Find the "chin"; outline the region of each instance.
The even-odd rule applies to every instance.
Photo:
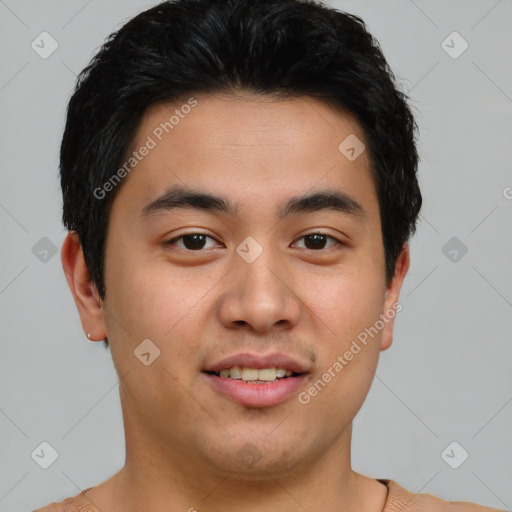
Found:
[[[232,474],[231,478],[250,481],[257,481],[272,480],[276,475],[290,473],[302,459],[305,454],[297,451],[297,446],[304,447],[298,442],[292,442],[290,438],[282,439],[280,447],[275,441],[271,442],[264,437],[269,435],[265,434],[258,440],[248,436],[247,440],[233,439],[227,448],[211,448],[207,456],[218,471]]]

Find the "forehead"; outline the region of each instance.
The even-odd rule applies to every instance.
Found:
[[[364,140],[364,133],[356,119],[347,112],[312,97],[282,98],[271,96],[260,96],[246,92],[234,94],[222,93],[184,98],[171,104],[158,104],[151,107],[146,111],[135,137],[134,145],[142,144],[148,135],[154,138],[157,143],[181,144],[186,137],[192,133],[199,137],[189,142],[204,148],[235,150],[265,144],[266,149],[285,149],[298,144],[305,145],[307,136],[308,146],[338,148],[336,143],[343,133],[356,135],[360,140]]]
[[[363,150],[357,158],[347,158],[347,141],[358,153],[364,146],[364,133],[358,122],[350,115],[319,100],[309,97],[278,99],[245,93],[237,94],[200,95],[170,104],[152,106],[145,114],[134,138],[131,150],[141,153],[142,147],[152,147],[128,174],[120,195],[130,196],[141,208],[174,185],[207,190],[222,196],[230,195],[236,203],[269,205],[273,200],[281,203],[284,196],[298,196],[317,187],[322,189],[335,188],[358,195],[365,201],[377,202],[367,151]]]

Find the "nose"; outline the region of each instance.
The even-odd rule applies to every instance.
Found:
[[[301,302],[294,290],[294,285],[292,277],[285,267],[270,250],[265,250],[254,262],[248,263],[235,253],[234,262],[235,267],[229,275],[227,288],[221,296],[218,311],[220,320],[225,327],[232,328],[249,327],[256,331],[261,333],[273,330],[282,330],[289,329],[298,323],[301,313]]]

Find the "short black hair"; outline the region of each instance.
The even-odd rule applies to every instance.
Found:
[[[401,91],[376,39],[367,31],[365,23],[357,16],[339,11],[312,0],[168,0],[137,15],[109,37],[77,79],[76,88],[69,102],[60,155],[61,184],[63,196],[63,222],[67,229],[78,234],[87,267],[102,299],[107,295],[104,283],[104,259],[109,216],[113,200],[123,183],[116,186],[104,197],[96,193],[117,171],[129,157],[130,148],[143,116],[150,106],[183,100],[193,95],[244,91],[286,99],[303,96],[316,98],[352,114],[363,128],[379,203],[385,257],[386,285],[392,281],[396,261],[405,243],[414,232],[422,200],[417,178],[418,156],[416,148],[417,127],[405,93]]]

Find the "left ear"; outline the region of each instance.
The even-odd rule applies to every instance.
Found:
[[[386,291],[384,304],[385,324],[382,335],[381,342],[381,351],[388,349],[391,345],[393,340],[393,334],[394,320],[397,313],[401,308],[397,309],[399,296],[403,281],[408,270],[410,262],[409,245],[405,243],[400,254],[397,259],[395,266],[395,271],[394,276]]]

